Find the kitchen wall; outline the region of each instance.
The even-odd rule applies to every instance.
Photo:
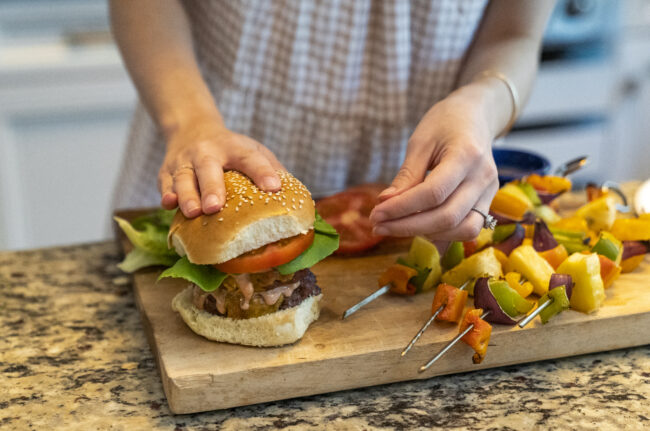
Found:
[[[136,96],[110,38],[105,0],[0,0],[0,249],[19,249],[100,240],[110,237],[109,222],[110,193],[117,177],[131,114]],[[647,178],[650,174],[650,0],[614,1],[560,1],[547,35],[545,56],[533,94],[514,131],[496,145],[525,148],[547,155],[556,166],[576,155],[589,154],[590,165],[575,178],[577,182]],[[602,45],[589,45],[586,34],[605,36]],[[606,25],[592,18],[604,9],[607,19]]]

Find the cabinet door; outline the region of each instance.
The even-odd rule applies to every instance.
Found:
[[[0,228],[0,248],[29,248],[98,240],[109,237],[110,198],[113,186],[118,174],[130,116],[130,109],[111,110],[97,109],[82,112],[74,111],[59,112],[55,110],[5,117],[0,124],[0,176],[2,199],[2,222],[4,233]]]

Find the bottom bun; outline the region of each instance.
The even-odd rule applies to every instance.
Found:
[[[192,285],[175,296],[172,302],[172,308],[179,313],[186,324],[196,333],[204,337],[215,341],[254,346],[278,346],[293,343],[302,337],[311,323],[318,319],[320,309],[318,304],[323,294],[306,298],[302,303],[297,306],[258,317],[246,319],[235,319],[214,315],[195,307],[192,302]]]

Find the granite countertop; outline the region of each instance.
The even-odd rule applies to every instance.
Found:
[[[425,381],[401,383],[205,413],[173,416],[168,410],[160,379],[135,306],[129,278],[115,268],[121,253],[113,242],[106,242],[31,251],[0,253],[0,388],[0,430],[49,429],[167,429],[171,430],[246,429],[436,429],[635,429],[650,428],[650,346],[433,378]]]

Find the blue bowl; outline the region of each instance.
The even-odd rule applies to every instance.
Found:
[[[500,186],[510,181],[535,173],[542,175],[546,175],[550,170],[550,161],[546,158],[536,153],[527,151],[503,148],[494,148],[493,155],[498,171]]]

